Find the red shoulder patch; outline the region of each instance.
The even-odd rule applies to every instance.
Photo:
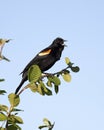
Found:
[[[48,49],[48,50],[40,52],[38,55],[40,56],[44,56],[50,54],[51,50],[52,49]]]

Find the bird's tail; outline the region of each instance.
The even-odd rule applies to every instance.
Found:
[[[22,86],[26,80],[27,79],[23,78],[20,83],[18,87],[16,88],[15,93],[16,94],[17,94]]]

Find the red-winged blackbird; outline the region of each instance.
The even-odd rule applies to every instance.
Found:
[[[43,72],[49,69],[54,65],[56,61],[60,60],[61,55],[63,50],[65,46],[64,42],[67,41],[63,39],[58,37],[59,38],[57,38],[53,41],[51,45],[39,52],[27,65],[21,73],[22,75],[22,79],[20,83],[15,92],[16,95],[24,83],[28,78],[27,77],[28,70],[31,66],[35,64],[39,66],[40,70]]]

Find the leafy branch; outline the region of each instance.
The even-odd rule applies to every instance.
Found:
[[[40,130],[44,128],[48,128],[48,130],[52,130],[54,126],[55,122],[53,124],[46,118],[44,118],[43,121],[44,124],[39,126],[38,128],[40,129]]]
[[[17,112],[22,110],[14,108],[17,107],[19,105],[20,101],[20,100],[19,96],[12,93],[8,95],[8,99],[10,104],[10,107],[9,107],[5,105],[0,105],[0,121],[3,122],[1,127],[0,128],[2,130],[6,130],[4,129],[9,130],[21,130],[21,129],[18,124],[23,124],[23,119],[22,121],[21,117],[17,116]],[[3,128],[3,125],[5,125],[5,128]]]
[[[32,65],[29,70],[28,72],[28,76],[29,84],[24,87],[18,94],[19,96],[25,89],[30,88],[31,91],[33,92],[37,92],[42,95],[45,96],[43,95],[48,95],[48,96],[52,95],[52,93],[51,88],[54,87],[55,93],[58,93],[59,89],[59,85],[61,85],[60,75],[66,82],[70,82],[71,81],[71,77],[70,70],[73,72],[78,72],[80,70],[78,66],[72,66],[75,64],[71,62],[67,56],[65,59],[65,61],[67,65],[67,67],[66,67],[60,71],[53,73],[42,73],[40,69],[37,65]]]

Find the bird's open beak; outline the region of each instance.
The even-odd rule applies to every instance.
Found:
[[[64,47],[68,47],[66,46],[68,45],[64,44],[63,43]],[[67,40],[64,40],[64,42],[67,42]]]
[[[67,40],[64,40],[64,42],[67,42]]]

